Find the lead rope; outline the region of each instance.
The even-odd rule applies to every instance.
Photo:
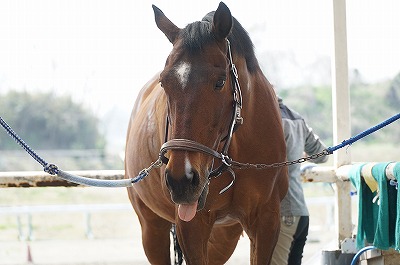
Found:
[[[1,117],[0,118],[0,122],[3,127],[6,131],[8,135],[12,137],[30,156],[40,164],[41,164],[44,169],[48,164],[44,159],[43,159],[25,143]]]
[[[143,169],[136,177],[130,179],[112,180],[105,180],[89,178],[74,175],[61,170],[56,165],[48,163],[42,158],[24,142],[4,120],[0,116],[0,123],[7,133],[9,135],[35,160],[43,167],[43,170],[51,175],[56,175],[61,178],[68,181],[79,184],[98,187],[131,187],[133,184],[138,182],[147,176],[152,169],[156,168],[161,167],[162,163],[160,159],[150,164],[148,168]]]
[[[350,145],[355,142],[362,138],[363,138],[372,133],[392,123],[400,118],[400,113],[399,113],[378,124],[352,137],[347,140],[345,140],[341,143],[335,146],[326,148],[328,149],[329,154],[331,154],[335,151],[347,145]]]
[[[174,247],[174,265],[181,265],[183,262],[183,253],[181,248],[179,244],[176,232],[176,225],[177,224],[173,223],[170,231],[173,239]]]

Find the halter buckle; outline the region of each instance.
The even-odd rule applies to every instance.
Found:
[[[236,116],[235,121],[236,119],[235,123],[239,125],[243,124],[243,117],[241,115],[241,110],[242,109],[238,108],[236,110]]]

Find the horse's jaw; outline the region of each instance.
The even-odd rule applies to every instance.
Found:
[[[205,205],[206,200],[208,193],[208,182],[203,189],[203,190],[199,198],[196,202],[192,203],[182,204],[178,204],[178,217],[183,221],[188,222],[192,220],[195,216],[197,211],[199,211],[203,209]]]

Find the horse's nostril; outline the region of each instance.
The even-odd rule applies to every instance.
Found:
[[[200,182],[200,178],[199,174],[196,170],[192,170],[188,171],[179,177],[172,175],[174,174],[167,169],[165,172],[165,178],[166,184],[168,188],[176,191],[179,190],[187,188],[196,187]]]
[[[192,170],[191,173],[191,181],[192,185],[196,186],[199,185],[200,181],[200,178],[198,172],[194,170]]]
[[[173,180],[173,178],[172,178],[170,173],[167,169],[165,172],[165,178],[167,187],[170,189],[172,188]]]

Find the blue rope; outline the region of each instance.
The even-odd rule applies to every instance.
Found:
[[[363,138],[372,133],[390,124],[399,119],[400,119],[400,113],[399,113],[373,127],[358,134],[350,138],[335,146],[329,147],[326,150],[331,154],[335,151],[347,145],[350,145],[355,142],[362,138]]]
[[[350,265],[356,265],[358,263],[360,255],[369,250],[377,249],[376,248],[375,246],[368,246],[366,247],[365,247],[358,251],[354,257],[353,258]]]

